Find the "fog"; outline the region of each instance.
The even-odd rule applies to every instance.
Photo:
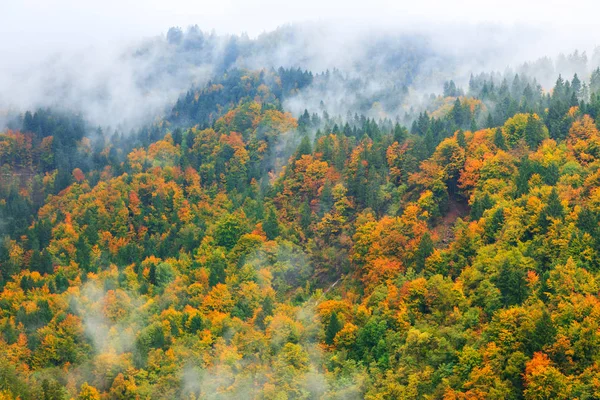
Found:
[[[179,95],[194,85],[201,86],[227,69],[236,67],[253,69],[287,67],[307,69],[316,74],[336,68],[340,71],[338,78],[326,82],[322,79],[283,105],[296,115],[306,108],[313,108],[323,100],[330,112],[343,114],[375,99],[396,97],[395,90],[411,89],[410,101],[383,103],[385,114],[393,117],[431,93],[439,93],[444,80],[451,78],[465,86],[471,73],[492,70],[503,72],[529,61],[528,73],[537,75],[540,57],[572,52],[576,49],[586,51],[590,62],[584,69],[596,68],[593,50],[599,41],[592,28],[595,13],[600,7],[591,1],[578,2],[578,8],[564,7],[556,1],[542,2],[492,1],[483,10],[476,1],[444,2],[431,0],[408,5],[380,0],[368,3],[307,1],[283,5],[272,0],[248,3],[240,0],[195,2],[187,0],[163,1],[106,1],[95,4],[65,0],[44,1],[24,0],[0,5],[0,14],[4,16],[0,29],[0,115],[17,114],[40,107],[54,107],[79,112],[94,125],[118,127],[126,131],[152,121],[167,112]],[[550,72],[546,64],[541,83],[547,88],[559,73],[571,74],[574,69],[551,62]],[[356,90],[348,91],[349,83],[360,89],[360,99]],[[168,29],[180,26],[182,31]]]

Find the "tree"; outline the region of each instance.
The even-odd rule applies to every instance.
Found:
[[[581,82],[578,77],[577,73],[575,73],[573,78],[571,82],[571,89],[575,95],[578,100],[582,97],[582,86]]]
[[[542,229],[545,232],[550,224],[552,219],[557,219],[562,218],[564,211],[563,207],[557,192],[556,188],[553,188],[547,200],[546,204],[540,213],[538,221],[538,224]]]
[[[549,358],[546,354],[538,352],[534,354],[533,358],[526,364],[525,372],[524,376],[526,388],[523,394],[526,400],[538,400],[555,399],[559,400],[572,398],[567,378],[556,368],[552,366]]]
[[[76,247],[75,260],[83,271],[90,272],[91,270],[91,247],[85,239],[83,235],[80,234],[77,242],[76,243]]]
[[[509,306],[522,303],[526,297],[528,291],[526,284],[526,270],[520,265],[515,264],[507,260],[501,264],[499,273],[496,279],[496,285],[501,292],[504,305]]]
[[[486,193],[482,196],[479,196],[474,199],[471,209],[470,215],[472,220],[479,220],[483,215],[485,211],[493,207],[494,203],[488,193]]]
[[[433,253],[434,249],[434,245],[429,232],[425,232],[421,238],[419,245],[415,254],[415,267],[418,272],[422,271],[425,267],[425,263],[427,258]]]
[[[457,131],[457,142],[460,147],[464,149],[465,147],[466,149],[466,141],[464,132],[462,129]]]
[[[305,232],[306,232],[308,228],[310,225],[312,218],[312,211],[308,202],[309,201],[304,201],[306,202],[303,202],[300,208],[300,225]]]
[[[94,387],[85,382],[81,387],[77,400],[100,400],[101,398],[99,391]]]
[[[545,308],[540,318],[536,321],[535,328],[534,332],[531,334],[529,344],[529,350],[532,355],[535,352],[543,350],[544,346],[553,343],[555,338],[556,330],[550,314]]]
[[[304,135],[306,136],[303,136],[299,146],[296,152],[296,160],[298,160],[304,155],[308,155],[312,154],[312,147],[308,135]]]
[[[155,278],[157,286],[163,287],[169,284],[175,277],[175,272],[173,268],[170,263],[164,262],[160,262],[156,268],[156,274]]]
[[[209,285],[212,287],[220,283],[224,283],[226,276],[226,269],[225,271],[227,265],[226,261],[225,256],[221,250],[215,249],[211,254],[208,259],[206,264],[209,269]]]
[[[237,215],[231,214],[226,214],[216,223],[214,235],[217,245],[222,246],[229,250],[234,247],[237,242],[244,232],[245,230],[242,221]]]
[[[591,75],[589,89],[590,87],[590,94],[593,95],[597,94],[600,90],[600,66],[593,71]]]
[[[496,128],[494,131],[494,136],[493,141],[495,146],[500,149],[502,150],[506,150],[507,148],[505,139],[501,128]]]
[[[331,314],[326,330],[325,335],[325,343],[329,345],[333,345],[335,337],[342,328],[343,327],[335,311],[334,310]]]
[[[504,222],[504,208],[500,207],[493,212],[491,218],[487,222],[485,228],[484,239],[485,237],[487,243],[491,243],[494,241],[496,234],[502,226]]]
[[[263,229],[266,235],[269,240],[273,240],[279,236],[279,224],[276,213],[274,207],[269,207],[267,213],[266,218],[263,224]]]
[[[53,380],[44,379],[42,383],[43,400],[62,400],[68,398],[64,390],[59,383]]]
[[[269,296],[266,296],[262,302],[261,308],[257,315],[256,320],[257,326],[261,329],[266,329],[265,319],[268,317],[273,315],[274,305],[273,299]]]
[[[401,144],[405,141],[408,134],[408,132],[406,128],[402,126],[398,123],[396,123],[394,127],[393,134],[393,140],[398,143]]]
[[[527,119],[527,123],[525,128],[524,137],[526,142],[531,149],[535,150],[542,141],[548,137],[548,131],[541,120],[534,114],[529,114]]]

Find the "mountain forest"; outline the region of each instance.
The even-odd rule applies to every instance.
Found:
[[[478,399],[599,399],[600,395],[600,71],[595,64],[588,74],[555,75],[545,88],[534,71],[475,73],[463,86],[450,78],[436,92],[394,114],[414,98],[410,68],[428,56],[402,48],[387,63],[402,65],[402,74],[390,74],[387,87],[375,92],[361,91],[372,77],[349,77],[340,70],[317,72],[297,67],[239,67],[234,60],[258,49],[239,42],[226,48],[226,57],[206,84],[192,84],[154,120],[128,130],[91,123],[84,114],[56,106],[22,111],[12,116],[0,136],[0,400],[114,399]],[[334,85],[356,95],[344,111],[329,109],[325,93]],[[182,58],[198,50],[182,31],[170,30],[168,40]],[[288,106],[293,99],[307,101],[294,109]]]

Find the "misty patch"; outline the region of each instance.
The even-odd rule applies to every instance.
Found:
[[[134,351],[136,332],[134,321],[139,317],[139,307],[141,307],[141,299],[136,294],[129,294],[121,289],[107,290],[95,281],[89,281],[80,288],[78,294],[74,294],[71,298],[71,304],[75,312],[82,320],[86,334],[97,354],[109,353],[120,354]]]
[[[77,51],[61,51],[34,59],[24,57],[22,61],[7,63],[0,70],[0,107],[2,115],[45,107],[64,109],[80,113],[94,126],[107,126],[126,131],[164,116],[178,96],[192,86],[200,86],[231,68],[301,68],[324,74],[294,100],[290,100],[284,105],[297,115],[305,108],[313,111],[322,100],[328,105],[330,113],[336,114],[342,111],[360,112],[370,116],[381,115],[395,116],[407,103],[406,88],[412,88],[419,93],[431,93],[452,75],[458,82],[463,76],[465,83],[471,73],[492,68],[498,70],[544,55],[540,50],[565,48],[564,41],[550,47],[542,29],[511,26],[448,25],[435,28],[410,26],[395,29],[320,23],[306,23],[285,26],[253,38],[246,35],[220,35],[203,32],[197,25],[185,29],[171,28],[166,34],[113,47],[97,46]],[[570,59],[565,63],[559,58],[556,69],[571,73]],[[529,64],[529,75],[536,75],[531,69],[546,68],[543,62]],[[326,72],[335,68],[342,72],[338,75]],[[520,44],[513,52],[515,41]],[[592,64],[598,60],[594,55]]]

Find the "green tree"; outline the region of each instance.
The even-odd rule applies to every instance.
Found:
[[[407,129],[399,124],[400,123],[396,123],[394,127],[393,133],[393,137],[394,141],[399,143],[400,144],[401,144],[406,140],[408,133]]]
[[[530,354],[533,354],[534,352],[541,351],[545,345],[553,343],[556,335],[556,329],[552,320],[551,316],[545,308],[541,317],[536,321],[535,328],[529,339],[528,347]]]
[[[237,242],[244,232],[243,224],[238,216],[231,214],[227,214],[217,222],[214,232],[214,235],[217,245],[222,246],[229,250],[234,247]]]
[[[266,235],[269,240],[273,240],[278,237],[280,232],[278,219],[275,211],[274,207],[269,207],[266,217],[265,221],[263,223],[263,229]]]
[[[527,287],[525,279],[526,275],[526,271],[521,265],[517,265],[506,260],[500,267],[500,270],[495,283],[502,295],[502,299],[505,306],[509,306],[522,303],[527,295]]]
[[[91,270],[91,247],[85,239],[83,235],[79,235],[78,241],[77,241],[75,246],[76,248],[75,260],[83,271],[90,272]]]
[[[496,128],[494,132],[494,136],[493,140],[495,146],[502,150],[506,150],[507,148],[505,138],[501,128]]]
[[[540,213],[539,217],[538,224],[542,229],[545,232],[549,225],[550,225],[551,219],[557,219],[562,218],[564,213],[564,209],[562,205],[556,188],[553,188],[547,200],[546,204]]]
[[[542,141],[548,137],[548,132],[542,121],[538,118],[534,117],[534,114],[529,114],[525,128],[524,135],[525,140],[528,146],[533,150],[537,149],[537,148]]]
[[[308,155],[312,154],[312,148],[310,140],[308,136],[309,135],[304,135],[296,152],[296,159],[298,160],[304,155]]]
[[[342,329],[342,324],[334,310],[331,314],[325,333],[325,343],[331,346],[334,342],[334,339],[338,332]]]
[[[227,265],[226,261],[225,256],[222,251],[217,249],[212,252],[207,261],[207,265],[209,269],[209,285],[212,287],[220,283],[224,283],[226,276],[226,269]]]
[[[415,254],[415,265],[417,272],[422,271],[425,267],[426,259],[433,253],[434,249],[434,245],[429,232],[425,232],[421,238],[419,245]]]
[[[462,148],[466,148],[466,141],[464,132],[461,128],[457,133],[457,141],[458,145]]]

